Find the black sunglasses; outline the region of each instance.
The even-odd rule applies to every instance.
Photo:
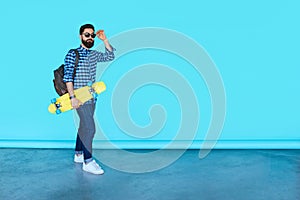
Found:
[[[88,38],[91,36],[93,38],[97,37],[96,36],[96,34],[95,33],[91,34],[89,33],[84,33],[83,35]]]

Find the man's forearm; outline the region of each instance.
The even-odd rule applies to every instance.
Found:
[[[81,101],[77,99],[74,92],[73,82],[66,82],[67,89],[71,100],[71,104],[74,109],[80,108],[78,107],[81,105],[83,104],[80,102]]]
[[[108,41],[108,39],[106,39],[103,41],[106,48],[111,52],[114,50],[112,48]]]
[[[73,82],[66,82],[67,89],[70,96],[74,96],[75,94],[74,93],[74,89]]]

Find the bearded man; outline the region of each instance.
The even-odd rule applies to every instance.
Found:
[[[76,54],[73,49],[68,52],[65,58],[64,79],[63,79],[67,86],[68,92],[70,96],[72,106],[78,114],[80,121],[79,128],[77,134],[76,145],[75,149],[74,162],[83,164],[82,169],[87,172],[94,174],[103,174],[104,172],[102,168],[95,161],[92,156],[92,143],[96,129],[95,128],[94,116],[95,108],[95,100],[93,99],[83,104],[77,99],[74,93],[74,90],[94,83],[96,80],[96,73],[97,63],[110,61],[114,59],[114,53],[115,49],[111,46],[103,30],[100,30],[95,33],[94,25],[86,24],[81,26],[79,32],[79,37],[81,41],[81,45],[76,49],[79,55],[79,58],[74,79],[73,76],[76,58]],[[90,50],[94,44],[94,38],[97,36],[101,40],[102,40],[105,46],[105,53],[94,50]]]

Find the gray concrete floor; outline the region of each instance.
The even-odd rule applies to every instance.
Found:
[[[65,149],[0,149],[1,164],[0,169],[0,200],[13,199],[56,199],[82,199],[87,200],[91,199],[112,200],[157,200],[195,200],[261,200],[292,200],[300,199],[300,150],[213,150],[208,156],[201,160],[198,157],[198,150],[188,150],[173,164],[160,170],[148,173],[135,174],[122,172],[103,165],[106,173],[100,176],[89,174],[81,170],[81,165],[73,163],[73,150]],[[96,150],[102,153],[109,155],[112,150]]]

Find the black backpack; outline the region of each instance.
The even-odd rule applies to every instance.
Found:
[[[64,65],[63,63],[60,67],[55,70],[54,71],[54,80],[53,78],[54,87],[58,95],[61,96],[67,93],[67,87],[64,81],[63,82],[64,72]],[[77,50],[78,49],[72,49],[76,54],[75,64],[74,69],[73,76],[73,81],[76,73],[76,69],[79,61],[79,54]]]

